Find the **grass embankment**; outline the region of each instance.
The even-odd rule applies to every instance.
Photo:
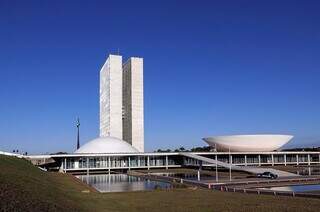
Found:
[[[179,189],[168,191],[133,192],[129,193],[106,193],[104,194],[92,192],[83,194],[82,190],[88,190],[87,186],[82,184],[69,175],[43,172],[25,160],[11,157],[0,156],[0,211],[14,210],[19,211],[163,211],[268,211],[318,211],[320,204],[320,200],[314,199],[283,197],[279,197],[233,193],[225,193],[200,189],[196,190],[188,189]]]

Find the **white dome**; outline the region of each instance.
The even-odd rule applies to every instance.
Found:
[[[140,152],[128,143],[120,139],[113,137],[99,137],[97,138],[92,140],[88,142],[75,151],[75,153],[131,153]]]
[[[228,151],[228,150],[237,152],[250,151],[273,151],[278,149],[290,141],[294,137],[290,135],[276,135],[268,134],[266,135],[243,135],[221,136],[216,136],[204,138],[202,139],[205,141],[211,146],[215,147],[221,151]]]

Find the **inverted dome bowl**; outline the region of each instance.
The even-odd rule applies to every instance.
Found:
[[[267,151],[272,151],[277,150],[290,141],[294,137],[290,135],[276,135],[268,134],[266,135],[242,135],[220,136],[216,136],[204,138],[202,139],[206,142],[211,146],[216,147],[220,151],[228,151],[239,152],[247,152],[254,151],[252,152]]]

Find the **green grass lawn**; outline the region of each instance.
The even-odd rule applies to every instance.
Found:
[[[219,192],[201,189],[194,190],[189,188],[166,191],[162,190],[141,192],[113,193],[99,193],[92,191],[88,193],[81,192],[90,190],[90,188],[71,176],[66,174],[44,172],[35,167],[25,160],[6,156],[0,156],[0,211],[8,211],[12,210],[21,211],[131,211],[159,211],[163,212],[172,211],[274,211],[318,211],[320,207],[320,200],[315,199],[284,197],[277,197],[260,195]]]

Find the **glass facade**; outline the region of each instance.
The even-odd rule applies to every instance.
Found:
[[[201,162],[196,159],[176,154],[168,155],[163,154],[161,155],[138,155],[104,156],[93,156],[71,157],[60,158],[61,162],[61,167],[65,170],[76,170],[99,169],[120,169],[143,168],[156,168],[188,166],[199,166]],[[239,165],[256,166],[263,165],[296,164],[305,164],[320,163],[320,154],[296,154],[292,153],[280,154],[229,154],[228,153],[222,154],[217,154],[218,161],[229,163],[231,157],[232,159],[232,164]],[[201,154],[199,155],[213,159],[216,159],[216,154]],[[202,165],[213,165],[206,162],[202,162]]]

